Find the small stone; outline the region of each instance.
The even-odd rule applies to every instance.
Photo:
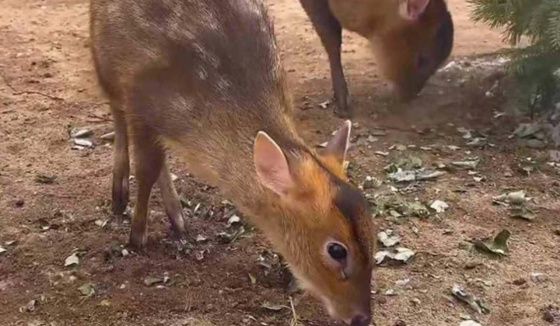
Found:
[[[204,260],[205,256],[205,250],[201,250],[203,251],[199,251],[195,252],[195,258],[197,261],[201,261]]]
[[[542,283],[547,281],[548,279],[549,278],[545,275],[541,273],[532,273],[531,276],[531,280],[535,283]]]
[[[449,208],[449,205],[445,202],[440,200],[436,200],[429,206],[433,209],[438,213],[442,213]]]
[[[36,310],[37,302],[37,300],[30,300],[26,305],[25,307],[25,311],[30,312],[32,312]]]
[[[371,135],[374,136],[378,137],[385,136],[387,135],[386,131],[381,129],[375,129],[371,131]]]
[[[159,277],[155,277],[149,276],[144,279],[144,284],[147,286],[151,286],[156,284],[160,284],[164,283],[164,279]]]
[[[238,216],[234,214],[228,220],[228,227],[230,227],[241,223],[241,218]]]
[[[202,243],[208,241],[208,238],[200,234],[198,236],[197,234],[196,241],[198,243]]]
[[[93,133],[93,131],[89,129],[85,128],[79,128],[71,131],[71,137],[74,138],[83,138],[91,136]]]
[[[19,199],[15,202],[15,206],[19,208],[23,207],[25,203],[23,199]]]
[[[560,322],[560,310],[559,308],[555,306],[550,305],[543,309],[543,320],[544,320],[555,325],[559,322]]]
[[[366,176],[365,180],[362,187],[363,187],[364,190],[370,189],[377,188],[382,185],[382,181],[381,181],[376,178],[370,176]]]
[[[412,300],[411,298],[411,301],[414,305],[419,306],[421,305],[421,300],[417,298],[413,298]]]
[[[74,144],[80,147],[89,148],[93,148],[94,146],[93,142],[91,140],[84,138],[74,138],[73,140]]]
[[[407,325],[405,321],[399,319],[399,320],[396,321],[394,325],[397,326],[405,326]]]
[[[460,326],[481,326],[481,324],[472,320],[467,320],[462,322],[461,321]]]
[[[395,284],[400,287],[404,287],[408,285],[409,284],[411,280],[408,277],[407,279],[399,280],[396,281]]]

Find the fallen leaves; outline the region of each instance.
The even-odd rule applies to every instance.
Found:
[[[374,257],[378,266],[384,263],[394,263],[405,264],[409,262],[411,258],[415,256],[415,252],[410,249],[402,247],[398,247],[394,249],[387,249],[377,252]]]
[[[530,200],[531,199],[526,196],[526,192],[522,190],[506,193],[493,198],[493,204],[504,206],[508,208],[510,217],[521,219],[529,221],[533,221],[536,217],[536,215],[532,209],[527,206]]]
[[[144,284],[149,287],[156,285],[161,285],[166,284],[170,282],[170,279],[168,275],[166,274],[165,273],[163,277],[159,277],[149,276],[145,277],[143,281]]]
[[[94,295],[95,293],[95,287],[93,283],[86,283],[84,284],[78,288],[78,290],[81,294],[83,296],[87,298],[88,298]]]
[[[400,243],[401,239],[393,230],[387,230],[378,233],[378,241],[379,241],[386,247],[392,247]]]
[[[35,177],[35,182],[42,184],[53,184],[55,181],[57,177],[53,175],[39,174],[38,173]]]
[[[466,304],[478,313],[484,313],[486,314],[490,312],[490,309],[479,299],[473,295],[466,292],[464,288],[456,284],[451,289],[452,295],[457,299],[462,302]]]
[[[508,240],[511,234],[508,230],[503,230],[497,234],[493,239],[484,241],[480,240],[474,240],[474,247],[478,250],[482,252],[500,256],[506,256],[509,250],[508,247]]]
[[[64,266],[66,267],[70,267],[79,265],[80,261],[79,256],[78,258],[77,251],[66,258],[65,261]]]
[[[446,202],[439,200],[434,200],[430,206],[430,207],[438,213],[442,213],[446,211],[449,207],[449,206]]]

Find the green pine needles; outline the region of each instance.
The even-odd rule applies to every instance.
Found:
[[[517,77],[521,89],[519,98],[523,103],[523,107],[527,108],[532,112],[551,109],[554,103],[559,100],[560,80],[560,0],[467,0],[474,6],[473,13],[474,20],[486,23],[494,28],[502,29],[507,40],[514,46],[519,44],[523,36],[529,40],[529,46],[513,49],[508,52],[512,60],[510,66],[512,72]]]

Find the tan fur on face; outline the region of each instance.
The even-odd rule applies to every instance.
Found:
[[[346,320],[369,309],[369,292],[371,272],[371,258],[374,239],[373,223],[366,209],[352,221],[334,204],[339,190],[333,180],[337,179],[341,182],[346,179],[341,163],[334,157],[313,157],[306,153],[295,163],[297,167],[295,176],[298,186],[288,197],[287,202],[280,208],[284,223],[289,223],[285,227],[293,231],[280,234],[275,229],[272,236],[277,247],[283,255],[303,287],[333,310],[335,317]],[[325,244],[332,240],[340,242],[347,247],[350,256],[348,280],[343,280],[340,271],[333,268],[325,254]]]

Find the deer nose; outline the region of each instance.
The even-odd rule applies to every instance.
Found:
[[[367,326],[370,324],[371,320],[371,315],[356,315],[351,321],[350,326]]]

